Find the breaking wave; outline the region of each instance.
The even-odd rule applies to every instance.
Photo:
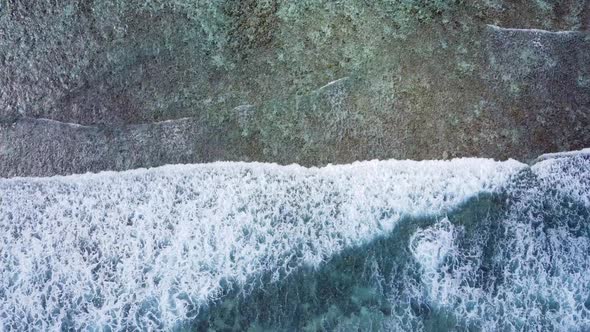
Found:
[[[261,330],[390,330],[475,329],[493,330],[589,329],[590,316],[590,163],[586,157],[575,155],[541,161],[531,167],[515,161],[497,162],[485,159],[457,159],[450,161],[375,161],[317,168],[250,163],[221,163],[162,167],[154,169],[46,178],[0,179],[0,326],[8,330],[130,330],[134,329]]]

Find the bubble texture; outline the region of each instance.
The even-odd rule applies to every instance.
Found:
[[[479,220],[471,231],[460,225],[454,225],[445,219],[431,227],[418,230],[409,243],[414,257],[421,267],[422,282],[430,304],[439,310],[447,310],[464,326],[472,329],[510,331],[588,331],[590,327],[590,159],[582,156],[543,160],[524,172],[505,189],[507,195],[506,208],[500,219]]]
[[[0,181],[0,329],[29,330],[83,329],[87,330],[170,329],[194,318],[210,303],[220,297],[225,286],[239,286],[246,295],[256,284],[264,273],[278,282],[302,266],[316,267],[345,248],[364,244],[378,236],[391,232],[401,217],[443,215],[468,199],[481,193],[498,191],[526,166],[515,161],[499,162],[483,159],[456,159],[451,161],[374,161],[319,168],[252,163],[223,163],[169,166],[154,169],[46,178],[19,178]],[[583,243],[576,250],[586,250]]]

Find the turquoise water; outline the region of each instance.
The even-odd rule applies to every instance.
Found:
[[[373,331],[396,330],[415,331],[562,330],[586,330],[590,328],[590,287],[589,268],[590,208],[553,187],[553,181],[541,185],[538,178],[527,172],[517,179],[510,187],[511,194],[482,195],[470,200],[446,216],[402,220],[392,234],[378,238],[363,246],[344,251],[319,269],[303,269],[280,283],[261,282],[255,290],[245,294],[236,289],[229,291],[226,297],[201,314],[192,329],[274,331],[279,330],[332,331]],[[588,174],[580,174],[580,179],[589,180]]]
[[[466,159],[447,162],[371,162],[317,169],[257,164],[222,164],[168,167],[153,170],[42,179],[0,180],[0,269],[0,321],[5,330],[81,329],[86,330],[312,331],[515,331],[590,330],[590,159],[581,155],[542,161],[531,167],[512,161],[503,163],[480,159]]]
[[[261,331],[280,330],[305,330],[309,331],[330,330],[354,330],[375,331],[397,329],[415,330],[419,328],[434,330],[444,327],[450,328],[464,323],[458,321],[449,310],[435,307],[428,297],[427,290],[421,285],[422,269],[413,257],[410,248],[411,237],[421,228],[436,227],[438,218],[403,219],[392,234],[378,238],[360,247],[346,250],[318,269],[304,268],[282,282],[274,283],[262,280],[256,289],[245,294],[239,289],[228,289],[227,297],[209,308],[200,315],[195,325],[184,326],[204,330],[245,330],[249,329]],[[496,210],[500,204],[495,197],[485,196],[470,200],[447,218],[458,223],[468,223],[475,218],[492,221],[488,212]]]

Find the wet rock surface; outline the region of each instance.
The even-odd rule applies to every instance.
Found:
[[[432,159],[472,156],[529,160],[545,152],[579,149],[590,145],[590,5],[585,1],[512,3],[507,1],[434,1],[426,3],[412,0],[346,1],[341,2],[264,0],[234,1],[157,0],[141,1],[63,1],[58,3],[2,0],[0,10],[0,176],[41,176],[158,166],[162,164],[238,160],[319,165],[377,158]]]

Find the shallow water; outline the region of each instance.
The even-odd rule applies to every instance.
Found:
[[[541,161],[531,167],[514,161],[498,162],[482,159],[419,162],[405,161],[367,162],[322,168],[236,163],[164,167],[150,170],[50,178],[0,180],[0,321],[6,330],[46,330],[50,329],[119,330],[135,329],[291,331],[348,330],[468,331],[491,330],[590,330],[590,159],[574,155]]]

